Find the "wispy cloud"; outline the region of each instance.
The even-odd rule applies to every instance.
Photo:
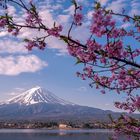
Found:
[[[9,97],[10,98],[18,95],[25,91],[26,91],[26,89],[18,87],[16,88],[13,89],[13,90],[3,94],[7,94]]]
[[[14,92],[7,93],[11,96],[15,96],[19,93],[15,92]]]
[[[83,87],[79,87],[77,90],[77,91],[82,92],[86,92],[87,91],[87,87],[81,86]]]
[[[15,96],[25,91],[26,89],[25,88],[17,87],[18,88],[14,88],[14,89],[12,92],[6,93],[10,96]]]
[[[17,87],[15,88],[16,92],[22,92],[26,90],[25,88]]]
[[[110,1],[108,0],[97,0],[102,4],[100,5],[104,6]]]
[[[130,14],[131,16],[135,15],[139,15],[140,13],[140,1],[138,0],[135,0],[131,1],[131,9]]]
[[[74,13],[74,5],[69,6],[66,10],[65,8],[64,13],[66,13],[70,15],[73,15]]]
[[[113,10],[115,12],[122,12],[123,7],[124,9],[127,8],[128,5],[127,0],[116,0],[114,1],[113,1],[109,4],[108,4],[107,8]]]

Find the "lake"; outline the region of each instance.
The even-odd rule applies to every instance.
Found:
[[[0,129],[0,140],[107,140],[109,139],[107,138],[113,134],[113,131],[109,130],[96,129],[88,130],[55,130],[37,129]],[[128,140],[123,138],[125,137],[122,136],[120,136],[119,140]]]

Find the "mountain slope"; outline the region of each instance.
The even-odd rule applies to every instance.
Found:
[[[7,119],[14,119],[12,120],[21,119],[26,120],[30,119],[35,120],[43,120],[47,119],[48,120],[84,120],[88,119],[97,120],[107,120],[108,118],[107,114],[113,114],[113,112],[109,111],[104,111],[100,109],[93,108],[84,106],[72,105],[51,104],[41,103],[29,105],[20,105],[16,103],[12,104],[8,104],[0,106],[0,120]]]

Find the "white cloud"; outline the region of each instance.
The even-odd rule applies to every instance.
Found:
[[[27,53],[28,52],[26,48],[24,46],[26,45],[22,42],[19,42],[11,40],[7,38],[0,40],[0,53],[8,53],[12,54],[17,53]]]
[[[0,31],[0,37],[4,37],[8,35],[8,32],[6,31]]]
[[[72,5],[63,11],[65,12],[63,13],[68,13],[69,15],[73,15],[74,13],[74,7],[75,9],[74,5]]]
[[[68,23],[70,16],[71,15],[59,15],[58,17],[58,21],[60,24],[64,23]]]
[[[37,56],[33,55],[24,56],[20,55],[21,56],[12,56],[4,57],[0,57],[0,75],[18,75],[25,72],[31,72],[31,73],[41,70],[42,68],[47,66],[47,63],[38,58]]]
[[[53,14],[49,11],[51,10],[45,8],[43,9],[40,11],[39,10],[39,14],[44,24],[48,27],[52,27],[55,20],[54,21]]]
[[[10,5],[8,5],[8,9],[7,10],[9,15],[13,15],[11,16],[15,15],[16,11],[16,8],[14,6]]]
[[[67,53],[67,50],[66,45],[63,41],[56,39],[58,38],[53,37],[49,37],[47,40],[47,44],[50,49],[55,49],[59,50],[59,52],[63,53]]]
[[[72,35],[74,39],[80,40],[80,41],[85,43],[88,38],[89,38],[91,34],[87,25],[88,24],[83,24],[83,25],[78,27],[74,29],[71,35]],[[81,33],[82,33],[82,34],[81,35]]]

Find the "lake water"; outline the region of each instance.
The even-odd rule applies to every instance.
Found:
[[[93,129],[95,130],[54,130],[36,129],[0,129],[0,140],[108,140],[108,137],[112,135],[113,133],[113,131],[109,130]],[[121,136],[120,136],[119,140],[128,140]]]

